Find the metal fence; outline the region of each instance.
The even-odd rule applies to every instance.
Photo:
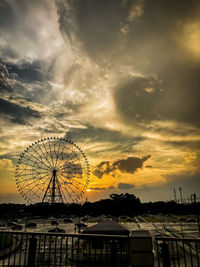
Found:
[[[177,238],[161,237],[155,237],[156,250],[155,257],[155,264],[153,265],[160,267],[200,267],[200,239]]]
[[[38,266],[109,266],[129,266],[129,244],[127,236],[89,235],[64,234],[52,233],[37,233],[15,232],[4,232],[0,232],[0,266],[25,266],[29,267]]]
[[[0,266],[25,266],[29,267],[38,266],[61,266],[107,266],[120,267],[135,266],[131,259],[132,258],[130,244],[131,237],[123,236],[97,235],[49,233],[35,233],[2,231],[0,234]],[[200,239],[177,238],[163,237],[155,237],[154,260],[154,267],[200,267]]]

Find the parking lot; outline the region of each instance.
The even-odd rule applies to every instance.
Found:
[[[131,231],[139,229],[148,230],[154,238],[154,235],[163,235],[180,237],[193,238],[199,238],[199,230],[197,220],[194,216],[187,217],[183,216],[181,217],[165,216],[161,216],[149,215],[147,216],[136,216],[132,218],[123,216],[122,220],[119,217],[118,221],[121,225]],[[86,218],[80,217],[81,218],[75,217],[76,218],[71,218],[72,222],[70,223],[64,223],[64,218],[52,218],[44,219],[38,218],[28,219],[26,218],[22,219],[18,219],[15,223],[22,226],[22,231],[33,232],[47,232],[50,230],[57,228],[63,229],[66,233],[70,234],[74,233],[78,233],[79,227],[75,224],[83,220],[85,224],[89,227],[95,224],[99,221],[103,219],[110,219],[112,218],[100,217],[90,217]],[[2,222],[0,229],[3,230],[11,230],[4,221],[4,225]],[[32,222],[36,223],[36,227],[25,227]],[[52,225],[52,221],[57,222],[57,224]]]

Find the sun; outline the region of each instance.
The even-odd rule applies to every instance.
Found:
[[[86,192],[91,192],[92,190],[88,188],[87,190],[86,188]]]

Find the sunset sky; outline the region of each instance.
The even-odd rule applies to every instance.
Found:
[[[89,188],[85,195],[90,202],[109,197],[113,193],[133,193],[143,201],[173,200],[173,187],[177,190],[182,187],[183,198],[188,198],[193,192],[200,196],[200,15],[200,4],[198,0],[39,0],[0,0],[0,115],[1,119],[0,134],[0,202],[25,203],[24,199],[19,195],[15,182],[14,174],[16,161],[25,148],[39,139],[46,137],[65,137],[70,131],[72,140],[86,153],[91,169]]]

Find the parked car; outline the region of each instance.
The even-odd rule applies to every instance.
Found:
[[[64,220],[64,223],[72,223],[73,222],[72,219],[68,218],[64,218],[63,222]]]
[[[59,225],[59,222],[55,220],[52,220],[51,223],[51,225]]]
[[[83,228],[87,227],[87,224],[86,224],[82,222],[78,222],[74,224],[79,228]]]
[[[11,226],[11,230],[22,230],[23,228],[23,226],[18,224],[14,224]]]
[[[31,223],[26,223],[26,227],[29,228],[36,228],[37,224],[34,222],[29,222]]]
[[[131,218],[128,218],[127,217],[126,222],[135,222],[135,220]]]
[[[13,222],[8,222],[7,225],[9,227],[11,227],[16,224]]]
[[[191,218],[189,218],[185,221],[188,222],[195,222],[195,219]]]
[[[182,217],[180,217],[176,220],[179,221],[185,221],[186,219]]]

